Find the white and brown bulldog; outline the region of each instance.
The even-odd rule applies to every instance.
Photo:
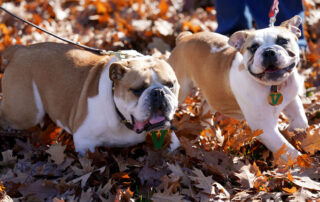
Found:
[[[0,123],[3,128],[26,129],[42,122],[46,113],[58,125],[73,135],[76,150],[82,154],[89,148],[92,152],[97,145],[114,146],[128,146],[145,141],[145,131],[169,128],[178,104],[178,97],[179,86],[174,72],[168,63],[150,56],[145,56],[135,51],[124,51],[116,53],[129,58],[124,59],[114,56],[99,56],[87,51],[76,48],[70,45],[55,43],[40,43],[28,46],[12,46],[3,52],[3,61],[5,65],[5,69],[2,80],[3,99],[0,106]]]
[[[219,34],[205,32],[194,34],[183,32],[177,37],[177,46],[173,51],[169,59],[169,63],[174,69],[181,87],[179,99],[181,103],[194,86],[199,87],[208,103],[213,111],[218,111],[228,116],[240,119],[244,118],[253,130],[262,129],[263,133],[258,138],[270,151],[275,152],[285,144],[291,157],[296,157],[299,153],[281,134],[277,127],[280,113],[284,112],[290,119],[290,129],[297,128],[306,128],[308,123],[298,92],[303,83],[298,74],[296,67],[299,62],[299,48],[296,42],[301,33],[298,27],[302,20],[298,15],[276,27],[271,27],[254,31],[240,31],[235,33],[229,38]]]

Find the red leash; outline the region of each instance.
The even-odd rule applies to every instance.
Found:
[[[274,26],[274,24],[276,20],[276,15],[278,14],[279,10],[279,2],[278,0],[274,0],[269,12],[270,23],[269,26]]]

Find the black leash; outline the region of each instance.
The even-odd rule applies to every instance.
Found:
[[[0,5],[0,9],[4,11],[15,18],[20,20],[29,25],[36,28],[37,29],[42,31],[56,38],[68,43],[82,48],[88,51],[101,55],[105,55],[107,52],[105,50],[89,47],[69,40],[58,36],[36,25],[14,14],[9,11],[1,6]]]

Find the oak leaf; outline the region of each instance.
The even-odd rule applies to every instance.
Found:
[[[307,130],[307,135],[301,142],[301,146],[303,150],[311,154],[315,154],[316,151],[320,150],[320,128],[315,128],[315,129],[308,131]]]
[[[292,194],[296,192],[297,190],[297,188],[293,186],[292,188],[281,188],[286,192]]]
[[[161,202],[174,202],[181,201],[187,201],[185,200],[184,200],[184,196],[183,195],[179,195],[179,193],[172,194],[168,194],[159,192],[160,193],[155,193],[153,194],[151,199],[154,201]]]
[[[194,168],[193,170],[193,174],[196,176],[189,176],[191,180],[197,183],[198,184],[195,184],[196,187],[202,189],[204,193],[211,195],[218,195],[222,194],[224,197],[229,198],[230,196],[230,195],[226,189],[220,184],[212,179],[212,176],[210,176],[206,177],[200,169]]]
[[[13,156],[13,151],[11,150],[6,150],[8,151],[1,152],[3,160],[2,158],[2,161],[0,161],[0,166],[3,166],[13,164],[16,162],[16,158],[18,158]]]
[[[254,181],[255,177],[254,173],[251,172],[252,168],[252,165],[250,164],[243,164],[242,166],[237,173],[234,174],[240,179],[240,183],[242,187],[247,188],[253,188],[254,186]]]
[[[292,181],[294,184],[299,186],[303,188],[309,189],[311,190],[320,191],[320,183],[315,181],[311,179],[309,178],[311,177],[305,176],[296,176],[294,174],[293,178],[293,181]]]
[[[59,165],[60,164],[65,160],[65,156],[64,152],[66,147],[66,145],[62,145],[61,141],[60,143],[58,143],[51,145],[47,151],[46,151],[49,155],[50,153],[51,158],[55,163]]]
[[[190,181],[186,174],[184,173],[180,165],[176,163],[174,164],[167,163],[169,170],[173,171],[171,172],[173,173],[169,175],[171,176],[172,175],[181,177],[182,178],[181,183],[183,183],[185,185],[189,185],[190,183]]]

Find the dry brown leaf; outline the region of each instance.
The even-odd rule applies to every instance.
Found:
[[[206,151],[202,153],[203,157],[203,161],[202,165],[204,168],[208,168],[208,170],[210,170],[212,174],[220,176],[224,180],[228,178],[228,177],[234,170],[233,162],[231,160],[229,156],[222,152],[216,151],[212,151],[208,152]]]
[[[202,189],[205,193],[210,194],[215,194],[215,189],[213,185],[215,182],[212,178],[212,176],[210,176],[206,177],[200,169],[194,168],[193,170],[193,174],[196,176],[189,176],[192,181],[196,182],[195,186],[198,188]]]
[[[50,154],[51,158],[55,163],[59,165],[60,164],[65,160],[65,155],[64,150],[65,152],[66,145],[62,145],[61,141],[60,143],[58,143],[51,145],[47,151],[46,152]]]
[[[3,166],[11,164],[14,164],[16,160],[16,157],[13,156],[13,151],[11,150],[6,150],[8,151],[1,152],[3,160],[2,158],[2,161],[0,161],[0,165]]]
[[[307,152],[311,154],[315,154],[316,151],[320,150],[320,128],[315,128],[317,129],[309,130],[307,132],[307,136],[302,140],[301,145],[302,149]]]
[[[293,186],[294,187],[288,188],[281,188],[286,192],[292,194],[296,192],[297,190],[297,188]]]
[[[171,172],[173,173],[169,175],[171,176],[172,175],[181,177],[182,178],[181,183],[183,183],[185,185],[189,185],[190,183],[190,181],[186,174],[185,174],[180,166],[181,165],[176,164],[178,163],[174,164],[167,163],[169,170],[173,171]]]
[[[299,156],[298,155],[296,162],[295,162],[298,166],[302,168],[306,168],[311,167],[313,161],[308,155],[304,154],[303,154]]]
[[[86,191],[83,190],[81,193],[79,200],[80,201],[90,202],[94,199],[92,198],[93,190],[92,192],[91,188]]]
[[[56,196],[57,196],[59,192],[56,186],[56,184],[50,181],[46,180],[37,180],[36,182],[29,184],[22,184],[18,189],[20,193],[24,196],[30,195],[34,195],[38,197],[43,200],[47,199],[51,199]]]
[[[293,176],[293,180],[292,182],[297,185],[303,188],[309,189],[311,190],[320,191],[320,183],[310,179],[308,176]]]
[[[154,201],[159,202],[170,202],[185,201],[183,195],[179,195],[179,193],[173,194],[159,193],[155,193],[153,194],[151,199]]]
[[[193,170],[193,174],[196,176],[189,176],[191,180],[197,183],[198,184],[195,184],[196,187],[202,189],[203,192],[210,195],[223,195],[227,200],[230,196],[230,195],[226,189],[220,184],[212,179],[212,176],[210,176],[206,177],[200,169],[194,168]]]
[[[243,165],[237,173],[234,174],[240,179],[240,183],[242,187],[247,188],[253,188],[254,186],[255,173],[254,175],[253,173],[249,171],[252,170],[252,165],[250,164],[243,164]]]
[[[291,174],[290,170],[288,170],[287,176],[290,182],[291,181],[292,182],[294,180]]]
[[[285,154],[287,151],[286,145],[284,143],[281,148],[277,151],[273,153],[274,161],[272,162],[273,164],[273,166],[280,165],[285,165],[286,163],[285,161],[281,159],[281,156]]]

